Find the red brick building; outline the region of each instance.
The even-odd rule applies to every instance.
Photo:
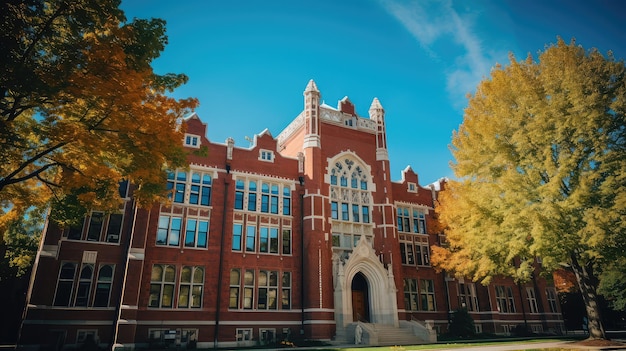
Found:
[[[167,180],[173,196],[170,204],[158,204],[150,209],[136,208],[129,185],[119,187],[125,204],[118,214],[91,213],[79,228],[60,228],[48,223],[36,261],[19,343],[25,347],[73,345],[92,337],[103,346],[117,344],[132,348],[164,344],[204,347],[247,346],[298,339],[312,339],[343,343],[392,344],[433,342],[437,334],[446,332],[453,311],[464,305],[473,317],[478,332],[507,334],[520,324],[535,332],[559,332],[563,324],[554,288],[541,278],[520,286],[508,279],[495,279],[489,287],[453,278],[430,267],[430,246],[441,241],[433,215],[437,194],[436,186],[420,187],[417,174],[407,166],[400,181],[391,180],[385,128],[385,112],[377,98],[372,101],[368,119],[357,115],[348,97],[341,100],[336,108],[323,104],[315,83],[311,80],[304,91],[304,110],[275,138],[267,130],[255,136],[251,147],[238,147],[230,137],[223,145],[206,139],[206,127],[195,114],[188,118],[184,144],[189,150],[189,169],[172,171]]]

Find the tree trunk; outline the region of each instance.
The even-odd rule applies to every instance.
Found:
[[[599,306],[597,292],[598,280],[594,274],[591,261],[584,265],[581,265],[578,260],[576,253],[571,253],[571,266],[576,276],[586,310],[588,321],[589,339],[606,339],[606,335],[604,329]]]

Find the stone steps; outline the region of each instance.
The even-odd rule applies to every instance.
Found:
[[[424,340],[419,339],[417,336],[413,335],[410,329],[399,328],[389,325],[375,324],[371,324],[374,328],[378,335],[378,345],[410,345],[423,344]]]

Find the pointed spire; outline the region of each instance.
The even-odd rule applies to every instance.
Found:
[[[384,110],[378,99],[375,97],[373,100],[371,105],[369,109],[370,111],[375,109]]]
[[[313,79],[311,79],[305,89],[305,93],[308,92],[314,91],[319,93],[319,91],[316,85],[316,84]]]

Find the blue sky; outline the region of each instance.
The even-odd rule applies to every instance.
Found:
[[[208,126],[208,137],[211,141],[223,143],[227,137],[234,137],[237,146],[249,146],[246,137],[252,137],[267,128],[275,137],[303,109],[302,93],[310,79],[314,79],[326,103],[333,106],[346,95],[355,104],[358,114],[365,117],[373,98],[377,97],[385,109],[392,180],[400,180],[400,171],[409,165],[419,174],[420,184],[426,185],[442,177],[452,177],[450,143],[452,133],[462,122],[467,96],[496,63],[508,63],[508,54],[512,53],[519,59],[538,52],[561,36],[568,42],[573,38],[585,48],[595,47],[604,53],[611,49],[617,58],[626,58],[626,2],[619,0],[535,0],[417,1],[383,0],[256,1],[124,0],[122,6],[128,18],[164,18],[167,22],[169,45],[153,65],[157,73],[186,73],[190,81],[173,94],[177,97],[198,97],[200,105],[196,112]]]

